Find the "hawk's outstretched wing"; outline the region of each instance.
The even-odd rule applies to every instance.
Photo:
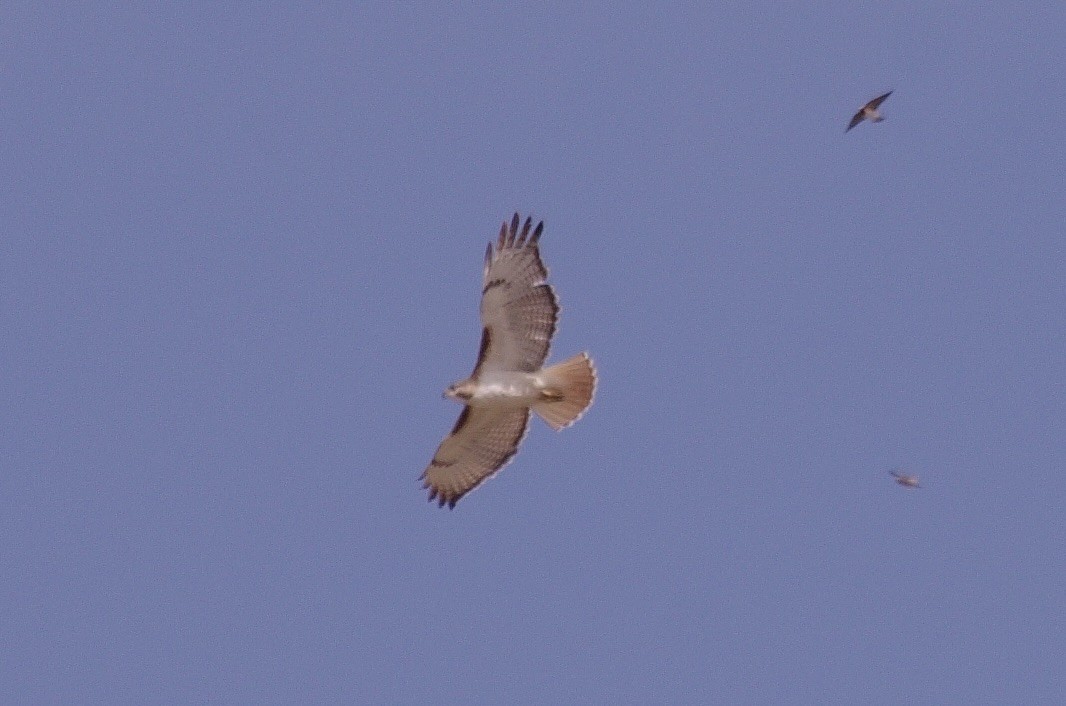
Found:
[[[528,427],[530,410],[466,406],[450,435],[444,439],[422,477],[424,487],[429,488],[429,501],[436,500],[442,508],[445,504],[453,508],[460,498],[496,473],[515,455]]]
[[[519,232],[520,219],[516,212],[510,224],[502,224],[495,252],[491,242],[486,252],[481,313],[483,331],[479,356],[472,378],[486,371],[533,372],[541,368],[549,352],[551,340],[555,332],[559,308],[554,290],[545,281],[548,273],[540,257],[538,241],[543,229],[542,221],[531,231],[532,221],[528,217]]]

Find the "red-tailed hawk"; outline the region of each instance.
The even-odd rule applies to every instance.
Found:
[[[515,455],[528,427],[531,409],[556,431],[573,424],[592,403],[596,382],[595,368],[586,352],[543,369],[555,331],[559,308],[553,288],[546,283],[547,271],[540,257],[538,242],[544,226],[540,222],[533,231],[529,217],[519,231],[520,219],[516,212],[510,224],[502,224],[495,251],[490,241],[485,257],[484,280],[480,311],[483,329],[478,359],[471,377],[448,387],[444,395],[465,405],[450,435],[445,438],[421,478],[431,500],[453,508],[459,499],[499,471]]]
[[[889,472],[895,479],[899,485],[909,488],[920,488],[918,476],[906,474],[901,472],[901,469],[896,469]]]
[[[878,110],[878,107],[893,93],[890,91],[870,101],[861,108],[852,118],[845,132],[849,131],[864,120],[868,120],[872,122],[880,122],[885,119]]]

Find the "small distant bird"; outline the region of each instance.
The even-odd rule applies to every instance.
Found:
[[[510,224],[502,224],[495,251],[491,242],[486,251],[480,311],[483,327],[478,360],[471,376],[448,387],[444,395],[465,405],[451,433],[444,439],[422,477],[424,487],[429,490],[429,501],[454,508],[459,499],[499,471],[514,457],[527,430],[532,410],[552,428],[558,431],[577,421],[592,403],[596,382],[595,368],[586,352],[555,365],[544,368],[560,310],[554,290],[546,281],[548,272],[540,257],[538,242],[543,229],[543,221],[532,230],[530,217],[519,230],[520,218],[516,212]]]
[[[877,109],[894,91],[890,91],[870,101],[861,108],[852,118],[845,132],[849,131],[864,120],[868,120],[872,122],[879,122],[885,119]]]
[[[909,488],[920,488],[918,475],[910,475],[902,473],[897,469],[888,472],[896,479],[896,482],[902,486]]]

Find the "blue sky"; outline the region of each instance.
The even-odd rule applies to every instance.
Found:
[[[317,4],[313,7],[195,3],[139,8],[14,3],[0,11],[2,427],[0,434],[0,692],[6,700],[124,702],[642,702],[1031,703],[1062,698],[1065,651],[1066,341],[1064,230],[1066,7],[923,3],[646,6]],[[546,222],[541,247],[563,307],[553,360],[588,349],[601,374],[596,404],[577,425],[557,435],[537,420],[513,464],[448,512],[429,505],[417,479],[460,410],[440,392],[472,368],[480,330],[477,308],[484,245],[515,210]],[[843,130],[860,104],[892,88],[884,123]],[[898,488],[886,472],[898,465],[922,476],[922,490]]]

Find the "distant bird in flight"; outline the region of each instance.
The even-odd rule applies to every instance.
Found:
[[[861,108],[852,118],[845,132],[849,131],[864,120],[868,120],[872,122],[879,122],[885,119],[877,109],[894,91],[890,91],[870,101]]]
[[[546,283],[548,272],[540,257],[538,242],[543,229],[543,221],[531,231],[531,218],[527,218],[519,232],[520,218],[516,212],[509,226],[505,221],[500,230],[495,252],[490,241],[485,258],[483,288],[480,310],[483,327],[478,360],[470,377],[448,387],[444,395],[465,405],[451,433],[444,439],[421,478],[431,501],[454,508],[459,499],[499,471],[516,454],[527,429],[532,409],[552,428],[558,431],[577,421],[592,403],[596,384],[595,368],[586,352],[544,369],[560,308],[552,287]]]
[[[909,488],[920,488],[918,476],[905,474],[900,472],[900,469],[896,469],[888,472],[896,479],[896,482],[902,486]]]

